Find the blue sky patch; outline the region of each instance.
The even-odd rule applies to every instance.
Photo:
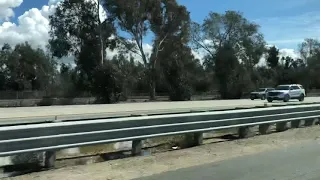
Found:
[[[315,38],[319,37],[320,31],[320,0],[264,0],[266,1],[258,0],[212,0],[178,0],[179,3],[185,5],[188,9],[190,11],[192,20],[201,23],[210,11],[222,13],[228,10],[234,10],[242,12],[246,18],[257,23],[261,26],[261,30],[264,35],[266,40],[269,44],[273,44],[280,48],[289,48],[296,49],[298,44],[303,41],[304,38]],[[48,5],[48,0],[25,0],[19,7],[15,8],[14,7],[15,17],[11,18],[12,22],[17,23],[19,17],[31,8],[41,9],[43,5]]]

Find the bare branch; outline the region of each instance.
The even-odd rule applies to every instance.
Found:
[[[194,43],[196,43],[199,47],[200,45],[200,48],[204,49],[206,51],[213,57],[214,57],[214,53],[211,51],[209,47],[204,44],[203,45],[200,41],[193,38]]]
[[[167,37],[168,36],[168,32],[164,37],[159,43],[158,47],[162,47],[161,46]]]
[[[124,38],[119,38],[121,44],[125,46],[126,50],[130,51],[131,52],[140,56],[141,58],[142,56],[139,52],[138,53],[139,49],[137,49],[136,45],[133,45],[133,43],[126,42],[128,41]]]

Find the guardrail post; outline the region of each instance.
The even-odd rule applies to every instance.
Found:
[[[56,159],[56,152],[54,151],[46,151],[45,154],[44,167],[50,169],[50,168],[54,168]]]
[[[259,133],[263,135],[268,134],[271,132],[270,127],[272,125],[268,124],[262,124],[260,125],[259,126]]]
[[[203,143],[203,133],[189,133],[185,135],[185,139],[186,143],[185,146],[188,147],[192,147],[200,145]]]
[[[294,120],[296,121],[291,121],[291,127],[294,128],[300,128],[302,125],[301,121],[302,122],[301,120]]]
[[[252,126],[246,126],[244,127],[240,127],[238,131],[239,135],[239,138],[247,138],[255,136],[255,133]]]
[[[132,147],[131,154],[134,156],[138,156],[142,154],[142,141],[140,140],[133,140],[132,143]]]
[[[304,126],[313,126],[315,123],[315,119],[309,119],[305,120]]]
[[[190,133],[186,134],[184,136],[185,145],[184,143],[185,148],[187,148],[195,146],[194,139],[194,134]]]
[[[288,130],[287,123],[288,122],[278,122],[280,123],[276,123],[276,131],[281,132]]]
[[[195,133],[194,136],[194,145],[197,146],[203,144],[203,133]]]

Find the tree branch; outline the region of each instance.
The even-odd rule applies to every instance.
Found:
[[[130,47],[130,45],[125,41],[127,40],[124,40],[120,39],[121,42],[122,40],[121,44],[123,44],[127,50],[133,53],[139,55],[142,59],[142,55],[138,52],[137,51],[139,50],[135,48],[137,47],[132,47],[134,48]]]
[[[210,48],[205,45],[199,42],[199,40],[197,40],[194,38],[193,37],[193,41],[199,46],[206,51],[213,57],[214,57],[214,55],[210,49],[208,49]]]

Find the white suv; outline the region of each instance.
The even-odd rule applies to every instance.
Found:
[[[267,97],[268,102],[272,102],[274,100],[284,100],[282,101],[287,102],[291,99],[297,99],[300,101],[304,101],[304,97],[306,96],[305,90],[302,85],[298,84],[292,84],[290,85],[280,85],[275,88],[275,90],[268,92]]]

